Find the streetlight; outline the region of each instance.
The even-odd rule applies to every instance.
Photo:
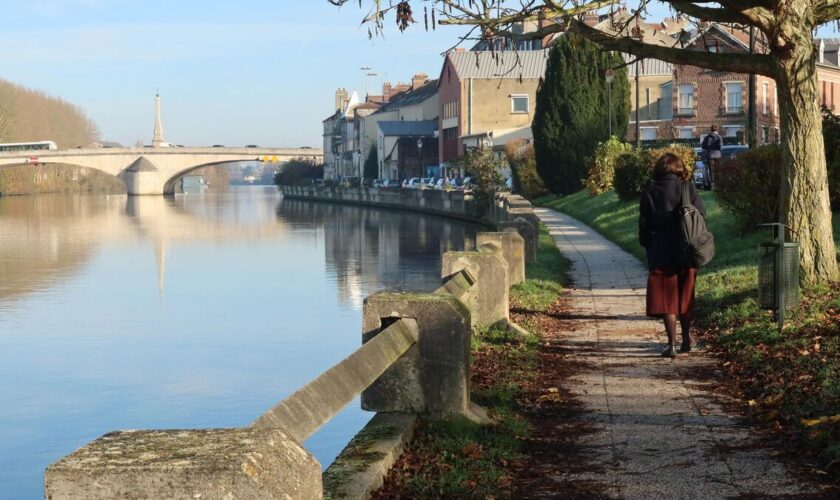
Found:
[[[418,137],[417,141],[418,153],[418,161],[420,169],[420,176],[423,177],[425,176],[425,172],[423,172],[422,152],[422,148],[423,144],[422,137]]]
[[[608,122],[609,137],[612,137],[612,111],[611,88],[611,84],[615,76],[614,71],[609,67],[605,72],[605,79],[608,86],[608,108],[609,124]]]

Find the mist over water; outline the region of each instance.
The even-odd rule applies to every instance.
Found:
[[[234,188],[227,192],[173,197],[77,196],[56,195],[0,198],[0,497],[41,499],[43,471],[48,464],[109,431],[127,429],[243,427],[287,395],[354,351],[361,343],[361,309],[363,297],[380,290],[433,290],[440,282],[440,253],[472,246],[477,228],[465,223],[407,213],[284,200],[271,188]],[[354,402],[305,444],[325,467],[371,416]]]

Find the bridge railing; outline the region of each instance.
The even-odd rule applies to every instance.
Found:
[[[521,237],[513,232],[479,233],[477,251],[445,252],[442,257],[442,286],[432,293],[380,292],[365,298],[363,310],[362,347],[263,414],[246,428],[224,429],[123,431],[108,433],[48,467],[45,476],[46,497],[51,499],[162,498],[364,498],[381,485],[384,477],[412,435],[417,416],[433,419],[462,415],[481,423],[491,422],[485,411],[470,401],[470,344],[473,329],[509,324],[508,286],[524,277],[525,245]],[[356,436],[322,476],[321,465],[301,444],[361,393],[362,409],[378,412],[368,425]]]

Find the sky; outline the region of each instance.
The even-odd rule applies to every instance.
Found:
[[[172,143],[194,146],[221,144],[231,146],[250,144],[280,147],[321,146],[321,121],[333,111],[335,88],[344,87],[361,93],[379,88],[384,80],[407,82],[416,71],[436,78],[442,63],[441,53],[452,47],[462,29],[445,26],[427,34],[421,23],[401,34],[387,18],[385,37],[368,38],[367,28],[359,25],[364,13],[355,1],[339,9],[324,0],[241,0],[237,2],[209,0],[0,0],[0,77],[60,97],[83,108],[101,129],[102,139],[132,145],[139,140],[150,143],[154,124],[154,94],[160,89],[165,140]],[[663,17],[669,13],[663,8],[653,14]]]

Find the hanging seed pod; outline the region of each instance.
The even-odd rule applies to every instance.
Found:
[[[435,10],[433,6],[431,10],[432,30],[435,31],[436,29],[436,19]]]
[[[428,31],[429,30],[429,26],[428,11],[426,6],[424,6],[424,25],[425,31]]]

